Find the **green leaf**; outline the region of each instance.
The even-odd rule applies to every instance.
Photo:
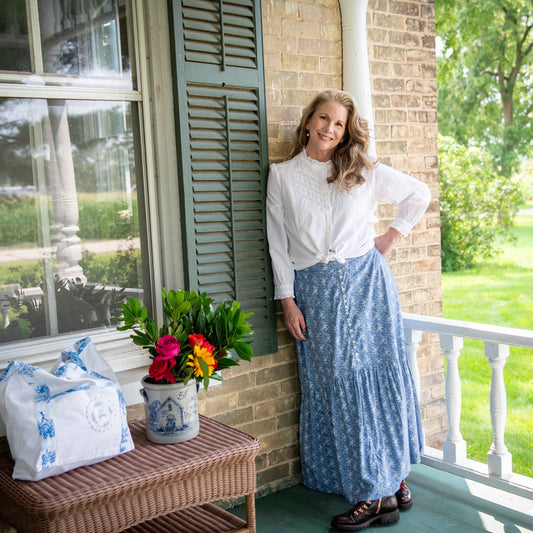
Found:
[[[228,357],[225,357],[219,360],[218,361],[218,366],[217,370],[222,370],[228,368],[232,366],[238,366],[239,362],[232,359]]]
[[[209,380],[209,367],[203,358],[200,357],[196,359],[198,362],[203,375],[203,382],[205,390],[209,389],[208,388]]]
[[[249,343],[250,342],[237,341],[234,346],[234,349],[239,358],[250,362],[253,356],[253,352]]]
[[[181,314],[185,314],[189,312],[191,308],[191,306],[190,302],[181,302],[177,307],[178,312]]]

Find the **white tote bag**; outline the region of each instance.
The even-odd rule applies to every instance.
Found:
[[[12,478],[27,480],[37,480],[58,474],[74,468],[96,463],[130,450],[134,447],[127,422],[125,404],[116,376],[97,351],[90,338],[86,337],[64,351],[50,372],[19,361],[11,362],[0,379],[0,414],[5,424],[8,443],[15,465]]]

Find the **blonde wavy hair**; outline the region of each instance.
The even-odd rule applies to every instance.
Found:
[[[338,90],[325,90],[317,95],[303,111],[301,120],[294,134],[293,143],[289,158],[293,158],[301,152],[308,143],[307,124],[319,106],[327,102],[338,102],[348,111],[348,115],[344,137],[334,150],[331,160],[333,167],[332,175],[328,178],[328,182],[335,182],[341,187],[348,190],[365,182],[363,175],[363,170],[372,168],[376,165],[367,154],[369,143],[369,133],[367,121],[360,116],[352,98],[348,93]]]

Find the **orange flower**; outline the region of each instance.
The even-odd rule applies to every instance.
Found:
[[[208,367],[210,377],[218,365],[218,361],[214,357],[212,352],[208,348],[204,347],[200,347],[199,343],[194,345],[194,353],[188,356],[190,360],[186,365],[193,367],[195,376],[203,378],[204,375],[199,362],[199,359],[203,359]]]

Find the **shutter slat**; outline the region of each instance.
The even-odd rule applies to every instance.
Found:
[[[254,4],[234,4],[230,2],[222,2],[222,17],[219,11],[219,3],[215,2],[182,0],[182,29],[186,62],[194,62],[233,66],[256,69],[258,63],[255,30]]]

